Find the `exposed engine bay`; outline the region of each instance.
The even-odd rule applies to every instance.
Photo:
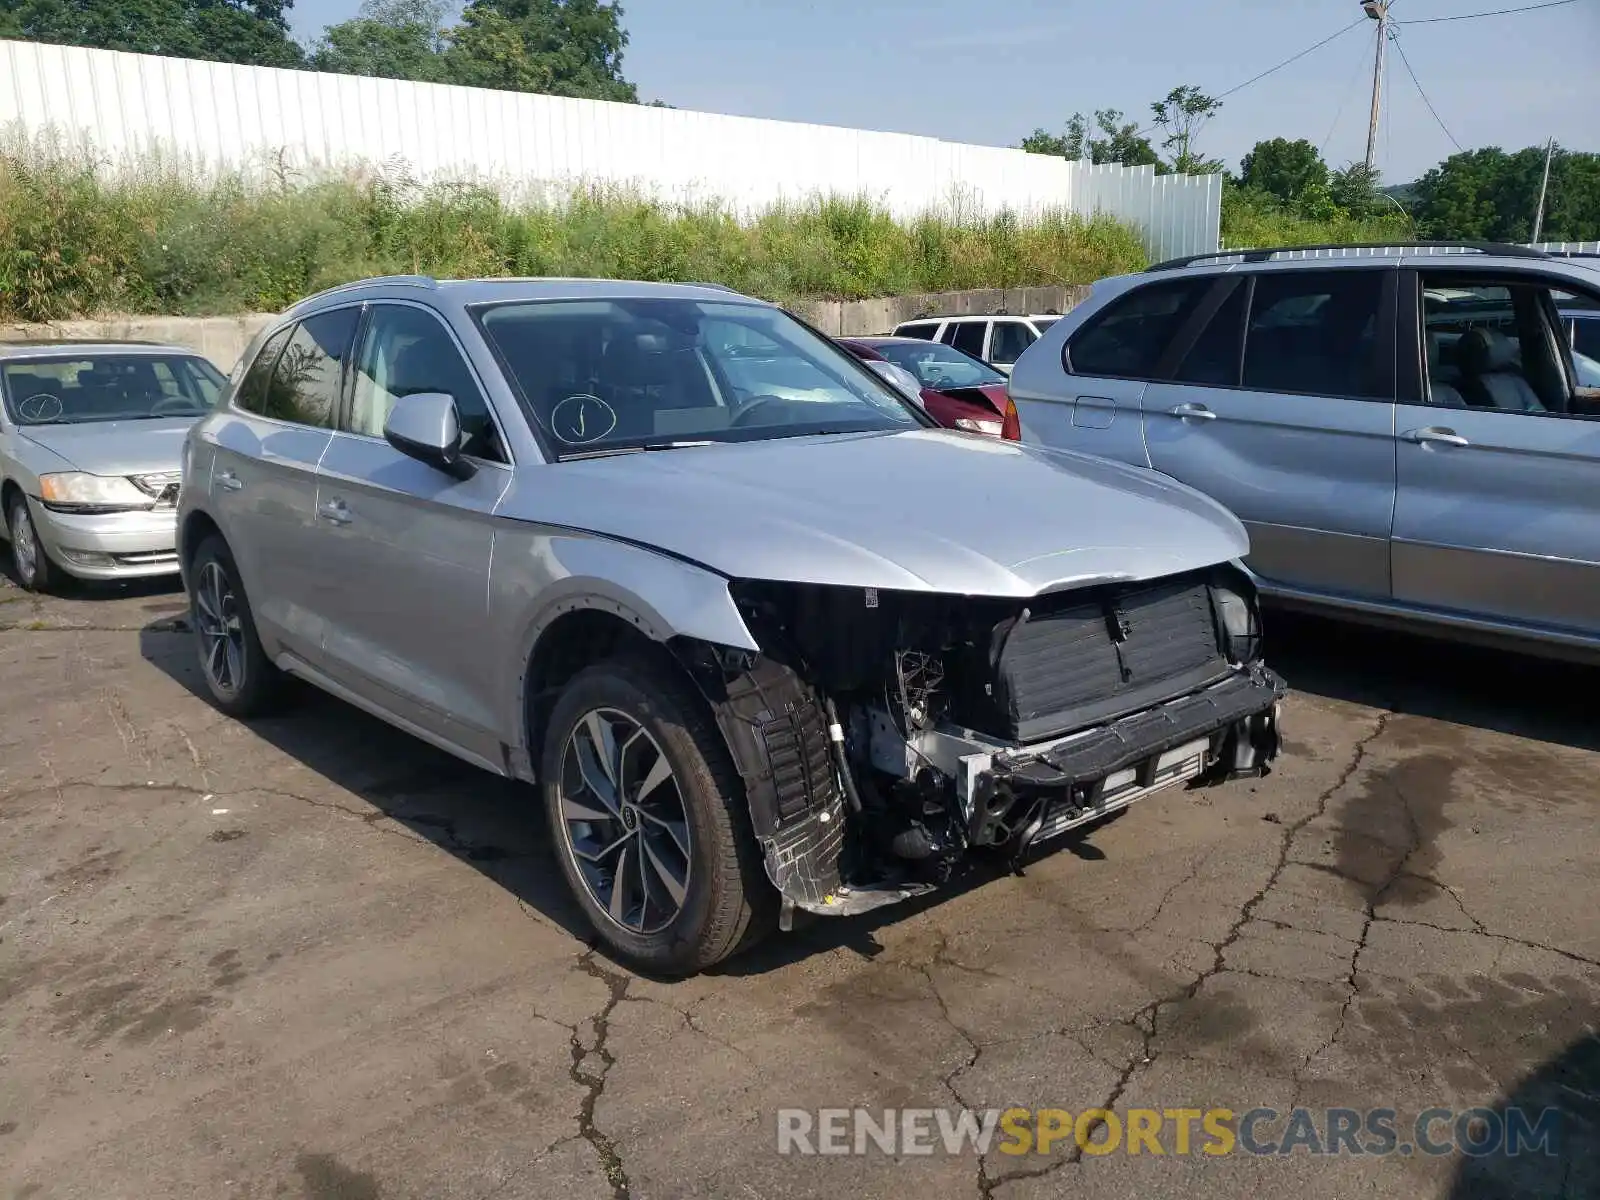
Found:
[[[746,786],[755,831],[788,916],[794,908],[842,916],[937,888],[977,852],[998,855],[1016,869],[1032,847],[1116,812],[1165,786],[1265,774],[1279,751],[1277,715],[1286,686],[1262,664],[1258,600],[1248,576],[1231,565],[1166,578],[1053,593],[1026,601],[740,580],[729,587],[762,654],[681,640],[673,647],[707,694]]]

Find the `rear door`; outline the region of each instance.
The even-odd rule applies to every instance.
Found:
[[[989,322],[985,320],[950,321],[945,330],[941,340],[957,349],[983,361],[986,351],[988,338]]]
[[[1246,526],[1252,543],[1248,563],[1268,587],[1385,600],[1389,597],[1389,538],[1395,495],[1395,267],[1363,266],[1317,270],[1285,269],[1231,274],[1174,342],[1141,400],[1150,465],[1206,493],[1230,508]]]
[[[1459,268],[1407,272],[1408,342],[1425,376],[1421,395],[1398,409],[1398,487],[1393,546],[1394,595],[1399,601],[1481,618],[1592,636],[1600,635],[1600,394],[1581,388],[1569,338],[1551,293],[1572,287],[1569,280],[1529,272],[1488,272]]]
[[[1219,287],[1231,286],[1224,277],[1190,275],[1177,278],[1155,278],[1115,297],[1085,319],[1069,336],[1058,357],[1042,349],[1026,357],[1012,375],[1008,390],[1021,415],[1024,441],[1084,452],[1146,467],[1150,465],[1140,424],[1140,408],[1144,393],[1157,374],[1175,337],[1193,320],[1203,301]]]
[[[329,442],[349,347],[361,310],[356,306],[320,312],[269,337],[243,380],[224,421],[209,424],[213,447],[209,493],[214,515],[239,566],[264,645],[271,654],[286,649],[308,663],[319,663],[328,583],[322,576],[314,517],[318,464]]]

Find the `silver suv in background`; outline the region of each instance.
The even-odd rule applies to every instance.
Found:
[[[659,971],[696,971],[732,953],[796,907],[832,916],[856,913],[933,889],[984,848],[1010,858],[1175,783],[1263,772],[1276,754],[1280,681],[1264,666],[1254,592],[1234,561],[1246,548],[1238,522],[1193,490],[1128,467],[941,429],[860,361],[775,307],[711,287],[574,281],[385,279],[332,290],[290,309],[246,351],[223,402],[187,439],[179,541],[201,668],[216,704],[243,717],[271,702],[284,673],[295,674],[484,769],[539,784],[559,866],[592,925],[614,953]],[[928,505],[920,480],[983,503]]]
[[[1250,532],[1248,564],[1266,595],[1291,603],[1568,655],[1600,653],[1600,400],[1589,362],[1570,345],[1574,324],[1600,305],[1600,269],[1516,246],[1454,244],[1226,252],[1183,259],[1106,281],[1020,360],[1009,383],[1025,441],[1078,450],[1152,468],[1203,491],[1233,510]]]
[[[46,591],[66,577],[103,580],[177,573],[175,520],[182,442],[190,426],[213,407],[225,381],[221,373],[204,357],[179,347],[129,343],[0,343],[0,504],[18,583],[29,590]]]

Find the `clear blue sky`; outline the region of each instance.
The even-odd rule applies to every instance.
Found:
[[[1019,0],[981,5],[973,0],[633,0],[623,4],[630,41],[623,68],[645,99],[660,98],[681,108],[916,133],[985,144],[1012,145],[1038,125],[1058,131],[1073,111],[1112,107],[1145,121],[1150,102],[1184,81],[1219,95],[1361,16],[1358,0]],[[1402,27],[1400,44],[1444,124],[1462,145],[1518,148],[1554,137],[1567,148],[1600,152],[1600,0],[1579,0],[1564,7],[1514,16]],[[1280,136],[1326,143],[1325,155],[1334,166],[1364,156],[1373,49],[1371,21],[1231,98],[1202,134],[1198,148],[1233,165],[1259,139]],[[1410,180],[1454,150],[1392,48],[1378,163],[1389,183]],[[1531,0],[1394,0],[1393,16],[1401,22],[1514,7]],[[291,16],[297,36],[310,41],[326,24],[352,16],[360,0],[298,0]]]

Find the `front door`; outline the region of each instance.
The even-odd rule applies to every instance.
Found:
[[[335,583],[324,645],[327,669],[336,681],[381,707],[493,763],[501,737],[493,690],[503,649],[487,637],[487,602],[495,507],[510,480],[509,461],[478,384],[448,329],[430,310],[407,304],[371,304],[356,353],[350,402],[322,460],[316,508],[330,582]],[[383,437],[383,424],[397,397],[422,392],[443,392],[454,396],[477,474],[458,480],[395,450]]]
[[[1396,270],[1366,266],[1310,271],[1294,268],[1240,276],[1230,293],[1209,297],[1210,319],[1185,331],[1142,398],[1144,433],[1151,466],[1215,498],[1240,518],[1251,536],[1248,563],[1269,590],[1327,593],[1376,600],[1389,598],[1389,534],[1395,494],[1393,313]]]
[[[1546,281],[1533,274],[1483,276],[1459,269],[1423,273],[1420,298],[1427,402],[1402,405],[1398,412],[1398,487],[1393,546],[1394,593],[1397,600],[1476,617],[1600,636],[1600,411],[1577,385],[1570,348]]]
[[[322,606],[325,585],[318,572],[314,515],[318,464],[329,443],[347,352],[361,310],[351,307],[317,314],[268,338],[248,371],[223,422],[211,424],[213,451],[209,488],[215,515],[236,558],[264,647],[272,657],[285,650],[313,665],[319,661],[325,615]]]

